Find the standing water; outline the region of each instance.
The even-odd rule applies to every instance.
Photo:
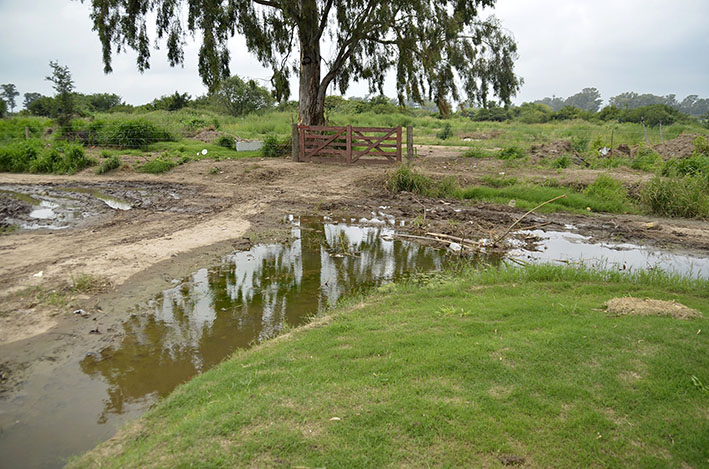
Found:
[[[60,467],[68,456],[79,453],[110,437],[122,423],[143,413],[159,398],[167,395],[178,385],[217,364],[235,351],[276,335],[286,326],[301,325],[311,316],[333,305],[345,295],[419,271],[441,270],[448,255],[443,251],[392,238],[393,230],[387,227],[366,227],[322,222],[313,219],[295,225],[291,245],[259,245],[250,250],[226,255],[219,266],[199,270],[150,302],[123,324],[125,336],[121,344],[75,362],[29,376],[20,393],[0,402],[0,451],[3,467]]]

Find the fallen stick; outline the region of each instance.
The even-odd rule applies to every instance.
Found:
[[[474,244],[478,244],[478,242],[474,240],[470,239],[467,239],[450,235],[439,233],[427,232],[426,234],[430,236],[445,238],[461,243]]]
[[[429,241],[433,241],[449,245],[456,242],[451,240],[447,240],[443,239],[426,236],[411,235],[396,233],[392,235],[395,236],[414,239],[426,240]],[[461,245],[463,249],[464,248],[473,250],[477,249],[477,246],[470,245],[466,244],[456,243]]]
[[[562,198],[566,198],[566,193],[544,202],[533,208],[524,214],[516,221],[499,237],[494,240],[492,244],[495,245],[500,241],[506,237],[510,232],[520,221],[533,212],[538,209],[545,205],[560,199]]]

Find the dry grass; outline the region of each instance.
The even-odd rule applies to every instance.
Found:
[[[651,299],[647,298],[643,299],[631,297],[623,297],[619,298],[614,298],[606,302],[604,305],[610,314],[618,316],[628,315],[643,316],[670,316],[679,319],[691,319],[704,317],[700,311],[693,309],[675,301],[670,301]]]

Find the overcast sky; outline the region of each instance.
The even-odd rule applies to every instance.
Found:
[[[605,100],[625,91],[663,95],[674,93],[681,99],[690,93],[709,98],[709,0],[499,0],[493,12],[518,41],[520,57],[515,69],[526,82],[514,102],[519,103],[553,95],[566,97],[586,87],[597,87]],[[178,90],[196,96],[206,93],[197,72],[197,43],[189,43],[186,50],[184,68],[172,68],[167,64],[165,48],[152,52],[151,69],[141,75],[135,68],[135,53],[129,52],[114,56],[112,75],[104,75],[99,41],[89,18],[89,5],[75,0],[0,0],[0,83],[14,83],[20,93],[35,92],[53,95],[52,85],[43,78],[50,73],[49,60],[56,60],[70,68],[78,92],[110,92],[118,94],[129,104],[141,104]],[[230,44],[232,73],[267,81],[270,75],[246,50],[242,38],[233,38]],[[354,84],[348,92],[348,96],[363,96],[367,94],[367,84]],[[393,81],[388,79],[386,93],[392,97],[396,96]],[[292,85],[292,96],[297,97],[296,87]]]

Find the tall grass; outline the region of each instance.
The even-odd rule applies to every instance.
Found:
[[[0,147],[0,171],[16,172],[72,174],[96,163],[93,159],[87,157],[82,146],[65,142],[55,142],[49,145],[45,145],[38,139],[21,141]]]

